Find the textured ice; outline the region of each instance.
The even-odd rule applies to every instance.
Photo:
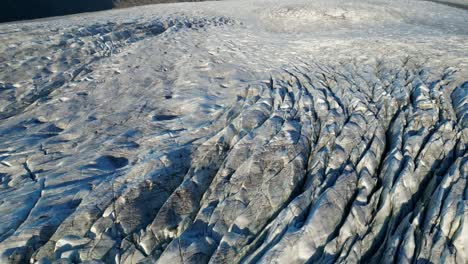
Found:
[[[159,5],[0,25],[0,263],[282,263],[468,263],[467,189],[468,63],[468,10],[428,1],[304,1],[247,0]]]

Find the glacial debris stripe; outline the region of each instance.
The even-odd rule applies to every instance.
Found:
[[[238,20],[222,14],[234,12],[217,2],[203,2],[205,8],[179,4],[145,9],[115,10],[92,19],[90,15],[48,22],[0,25],[0,208],[0,264],[97,263],[184,264],[213,263],[468,263],[468,151],[468,75],[464,65],[466,29],[442,23],[451,13],[459,21],[467,21],[462,12],[445,7],[429,21],[423,7],[440,10],[435,3],[414,4],[418,8],[397,8],[396,1],[347,5],[342,11],[325,5],[323,10],[303,3],[262,8],[259,1],[222,2],[224,6],[248,10]],[[360,23],[354,28],[346,28],[347,22]],[[319,28],[333,29],[342,28],[330,34]],[[373,20],[385,12],[384,22]],[[260,8],[265,14],[256,20]],[[389,55],[386,49],[399,51]],[[308,26],[315,22],[319,29]]]

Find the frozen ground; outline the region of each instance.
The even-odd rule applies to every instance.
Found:
[[[267,0],[189,3],[149,6],[0,26],[0,263],[63,263],[93,261],[88,263],[394,263],[468,263],[467,195],[468,11],[427,1],[277,1]]]

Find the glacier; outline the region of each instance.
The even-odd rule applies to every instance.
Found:
[[[317,1],[244,0],[153,5],[29,21],[0,24],[0,263],[467,263],[468,259],[468,153],[468,10],[439,3],[413,0]]]

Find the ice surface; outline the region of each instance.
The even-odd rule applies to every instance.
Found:
[[[248,0],[159,5],[0,25],[0,263],[77,263],[294,263],[467,263],[467,207],[468,11],[442,4],[424,1],[310,1]]]

